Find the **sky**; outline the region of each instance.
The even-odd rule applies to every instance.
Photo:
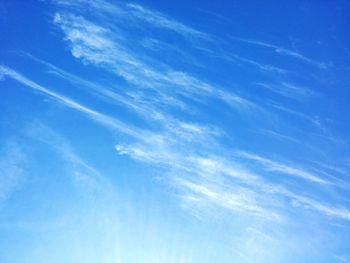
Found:
[[[266,0],[170,1],[150,0],[128,1],[82,0],[5,0],[0,4],[0,262],[13,263],[81,263],[175,263],[344,262],[350,262],[350,88],[350,2],[346,0]]]

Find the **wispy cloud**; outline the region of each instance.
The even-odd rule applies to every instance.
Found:
[[[258,82],[256,85],[265,89],[272,91],[272,92],[277,93],[286,97],[297,99],[301,99],[316,95],[315,94],[315,92],[305,87],[299,86],[285,82],[282,82],[278,84],[272,84],[268,83]]]
[[[147,88],[151,89],[158,94],[174,98],[185,97],[191,100],[200,101],[207,98],[215,98],[220,100],[232,107],[249,109],[254,106],[253,102],[225,90],[217,85],[213,85],[195,77],[186,72],[178,71],[157,61],[153,61],[152,67],[148,62],[142,60],[138,55],[131,51],[108,29],[97,25],[83,18],[70,14],[60,13],[55,16],[54,22],[62,29],[65,34],[65,39],[70,43],[72,55],[77,58],[97,66],[104,67],[108,70],[117,74],[130,84],[139,88]]]
[[[334,173],[334,172],[343,176],[345,175],[345,176],[349,175],[350,171],[348,168],[342,167],[343,166],[333,164],[333,165],[326,162],[321,162],[313,160],[312,163],[317,165],[317,166],[321,167],[326,170],[331,172]]]
[[[24,130],[25,135],[36,141],[42,142],[56,151],[59,156],[63,161],[62,162],[67,168],[74,184],[84,190],[97,191],[103,191],[104,195],[111,194],[114,192],[112,184],[107,177],[103,176],[99,171],[77,154],[68,141],[55,131],[38,121],[35,121],[28,125]]]
[[[188,36],[192,36],[199,37],[206,39],[211,39],[208,35],[181,23],[166,16],[160,13],[146,8],[140,5],[132,3],[127,3],[126,6],[131,10],[131,14],[136,17],[142,20],[151,24],[151,25],[165,29],[171,30],[178,33]]]
[[[272,137],[281,141],[287,141],[289,142],[301,144],[303,142],[301,142],[297,139],[291,136],[290,136],[283,134],[280,133],[273,130],[265,129],[261,129],[255,132]]]
[[[182,23],[164,14],[154,10],[147,8],[136,3],[126,3],[116,2],[112,3],[107,1],[101,0],[76,0],[72,1],[62,0],[55,0],[54,2],[60,6],[71,8],[79,8],[83,6],[93,10],[98,10],[100,14],[104,14],[113,16],[117,16],[123,19],[124,22],[132,23],[134,25],[138,25],[141,23],[146,23],[153,27],[156,27],[164,30],[168,30],[187,37],[191,38],[191,37],[204,39],[208,39],[212,38],[207,34]]]
[[[259,70],[264,71],[281,74],[285,74],[288,73],[288,70],[278,67],[262,63],[255,60],[251,59],[238,55],[230,53],[227,53],[222,56],[223,59],[228,60],[235,62],[241,62],[252,66],[259,69]]]
[[[275,161],[262,157],[258,155],[245,152],[240,152],[238,153],[241,157],[249,159],[257,162],[263,166],[266,169],[270,171],[279,172],[293,176],[298,177],[311,182],[322,184],[330,184],[330,182],[311,173],[302,169],[298,168],[288,165]]]
[[[317,201],[305,196],[298,195],[290,192],[286,194],[288,195],[294,199],[294,206],[300,205],[304,207],[302,208],[315,210],[329,217],[334,218],[346,220],[350,220],[350,211],[349,209],[345,207],[341,207],[327,204]]]
[[[0,71],[3,75],[11,78],[23,84],[24,85],[42,93],[69,107],[83,113],[92,119],[96,120],[100,123],[112,128],[116,129],[131,136],[136,137],[141,137],[141,134],[135,129],[130,128],[129,126],[122,122],[116,119],[100,113],[82,105],[68,98],[50,90],[40,85],[25,77],[19,73],[7,67],[0,65]]]
[[[253,236],[256,236],[261,237],[266,240],[268,241],[272,241],[273,240],[273,236],[272,238],[269,234],[262,232],[262,231],[252,227],[249,227],[245,230],[248,232],[253,234]]]
[[[263,219],[271,221],[280,221],[281,219],[280,215],[271,209],[264,207],[257,193],[246,188],[237,187],[226,192],[224,187],[211,184],[207,184],[205,185],[191,182],[187,180],[182,179],[178,179],[177,182],[179,184],[184,188],[189,190],[193,193],[197,195],[197,198],[203,198],[206,203],[210,202],[218,206],[226,209],[231,210],[241,215],[244,214],[248,214],[263,218]],[[192,199],[197,202],[199,199]],[[192,200],[187,198],[187,202]]]
[[[116,5],[110,3],[110,2],[102,0],[72,0],[74,1],[68,0],[53,0],[53,2],[59,5],[71,8],[75,8],[79,9],[83,6],[89,10],[98,10],[99,12],[103,12],[111,14],[119,14],[123,12],[121,8],[120,8]]]
[[[23,178],[25,169],[26,155],[21,149],[21,148],[17,143],[13,142],[9,142],[5,145],[0,145],[2,146],[0,162],[0,208],[5,201],[18,189],[21,183],[27,179]]]
[[[162,137],[157,140],[150,138],[147,142],[142,142],[132,145],[124,145],[120,144],[115,147],[117,152],[122,155],[127,155],[139,161],[156,165],[163,168],[162,171],[169,175],[170,183],[176,187],[181,193],[183,204],[186,207],[197,216],[201,216],[210,205],[213,209],[224,209],[237,214],[254,216],[263,220],[281,220],[281,216],[273,207],[274,198],[269,198],[265,195],[257,194],[260,188],[256,186],[263,184],[261,178],[238,164],[235,164],[217,156],[211,156],[203,157],[192,151],[187,147],[181,143],[182,139],[175,136],[176,144],[172,144],[172,140]],[[231,180],[236,184],[224,183]],[[198,145],[190,147],[196,149]],[[196,142],[191,140],[193,146]]]
[[[334,259],[335,259],[339,262],[349,262],[347,258],[345,256],[339,255],[334,255]]]
[[[205,65],[201,62],[192,54],[191,53],[184,50],[180,47],[173,43],[167,42],[163,40],[158,39],[154,38],[146,37],[140,40],[140,45],[146,49],[146,50],[150,50],[156,54],[163,55],[161,56],[168,57],[176,57],[178,61],[184,64],[192,65],[201,68],[203,68]]]
[[[183,195],[182,200],[189,209],[193,209],[195,215],[200,217],[198,208],[205,210],[208,203],[241,214],[249,214],[265,220],[284,220],[282,215],[278,212],[280,208],[283,199],[289,198],[289,210],[302,209],[310,209],[331,218],[349,220],[349,211],[345,208],[330,205],[313,199],[298,193],[298,191],[285,189],[284,187],[277,184],[271,184],[266,182],[261,175],[252,172],[245,166],[226,161],[221,158],[212,157],[210,158],[205,158],[191,154],[184,155],[181,149],[173,150],[171,146],[163,145],[164,141],[156,147],[153,140],[149,145],[142,144],[125,146],[117,144],[116,149],[119,154],[125,154],[140,161],[158,165],[165,168],[173,175],[174,184],[181,189]],[[287,165],[251,154],[241,152],[240,155],[244,157],[258,162],[264,166],[267,170],[286,174],[323,186],[333,185],[333,183],[302,169]],[[234,180],[229,184],[227,180]]]
[[[309,123],[313,126],[322,131],[323,134],[325,131],[325,129],[323,125],[321,120],[316,116],[311,116],[307,114],[297,110],[291,109],[287,107],[280,105],[272,103],[269,105],[280,111],[299,118]]]
[[[148,95],[144,92],[130,89],[127,90],[122,87],[117,87],[119,86],[103,83],[99,83],[80,77],[50,63],[42,60],[29,54],[24,54],[27,56],[37,62],[47,67],[47,72],[65,80],[73,84],[77,88],[84,90],[92,94],[96,97],[100,98],[105,102],[115,105],[120,105],[129,109],[138,114],[139,114],[148,119],[160,120],[161,119],[170,118],[170,116],[166,116],[165,112],[161,111],[165,107],[170,107],[174,104],[176,108],[187,110],[187,106],[181,101],[171,97],[166,97],[166,93],[157,97]]]
[[[309,58],[306,56],[298,52],[288,49],[272,44],[257,40],[248,39],[236,37],[230,37],[234,40],[240,41],[245,43],[263,47],[270,49],[272,49],[274,52],[289,56],[301,61],[305,62],[311,65],[316,66],[322,69],[323,69],[327,68],[327,64],[323,62],[320,62],[316,60]]]

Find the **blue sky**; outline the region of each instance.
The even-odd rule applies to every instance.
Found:
[[[160,1],[47,0],[37,1],[11,0],[0,3],[0,195],[0,262],[13,263],[37,262],[170,263],[217,262],[350,262],[350,140],[349,103],[350,68],[349,1]]]

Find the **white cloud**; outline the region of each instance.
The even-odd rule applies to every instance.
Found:
[[[270,136],[278,140],[301,144],[305,145],[305,143],[300,141],[294,137],[290,136],[277,132],[273,130],[265,129],[261,129],[255,132],[265,135]]]
[[[350,211],[348,208],[337,206],[327,204],[317,201],[305,196],[298,195],[294,193],[290,192],[286,192],[284,193],[294,199],[297,203],[295,204],[302,204],[304,209],[311,209],[329,217],[334,218],[346,220],[350,220]]]
[[[140,130],[134,129],[122,122],[116,119],[106,115],[100,113],[78,103],[66,97],[52,91],[28,79],[19,73],[9,68],[0,65],[0,72],[6,76],[11,78],[23,84],[24,85],[42,93],[43,94],[48,96],[65,105],[70,108],[74,109],[86,115],[90,118],[106,126],[120,131],[134,137],[142,137]]]
[[[273,73],[284,74],[288,73],[288,70],[278,67],[261,63],[252,59],[247,58],[236,54],[231,53],[227,53],[221,58],[228,60],[236,62],[242,62],[244,63],[255,67],[262,71],[273,72]]]
[[[138,18],[153,25],[153,26],[158,27],[165,29],[171,30],[180,34],[187,36],[200,37],[200,38],[211,39],[208,35],[190,27],[168,17],[158,12],[147,9],[139,4],[129,3],[125,5],[130,9],[133,16]]]
[[[266,203],[264,203],[256,192],[251,190],[247,188],[239,187],[234,187],[233,185],[231,190],[230,187],[225,187],[221,185],[210,183],[196,183],[183,179],[178,178],[177,182],[182,188],[187,189],[198,197],[191,199],[187,198],[186,201],[190,202],[193,200],[197,202],[197,198],[204,199],[205,202],[213,203],[215,205],[232,211],[238,215],[251,215],[270,221],[280,221],[282,220],[281,216],[270,208],[266,207]]]
[[[209,35],[184,24],[175,20],[164,14],[157,11],[152,10],[140,5],[135,3],[124,3],[116,2],[112,3],[107,1],[99,0],[55,0],[56,4],[63,7],[76,9],[82,7],[97,11],[101,14],[109,15],[113,17],[117,16],[122,19],[124,23],[134,24],[147,23],[152,26],[160,28],[164,30],[169,30],[184,36],[187,37],[192,37],[206,39],[210,39]]]
[[[285,82],[282,82],[278,84],[275,84],[265,83],[260,82],[255,84],[258,85],[258,86],[271,91],[275,93],[277,93],[283,96],[297,99],[306,98],[315,95],[315,92],[305,87],[299,86]]]
[[[291,50],[272,44],[264,42],[258,40],[254,40],[236,37],[230,37],[234,40],[236,40],[250,44],[267,48],[274,50],[276,53],[280,53],[294,58],[296,59],[318,67],[322,69],[328,68],[327,67],[326,63],[317,61],[313,59],[309,58],[302,54],[295,51]]]
[[[141,59],[140,55],[131,51],[125,43],[114,33],[106,28],[97,25],[81,17],[66,13],[60,13],[55,16],[54,22],[61,28],[65,35],[65,39],[70,43],[72,55],[84,61],[100,67],[103,67],[121,77],[130,84],[139,88],[145,88],[152,89],[157,95],[174,99],[185,97],[191,100],[200,101],[207,98],[215,98],[220,100],[232,107],[249,109],[253,107],[254,103],[235,94],[229,92],[220,87],[212,85],[185,72],[175,70],[159,61],[153,61],[151,66],[151,64]]]
[[[278,162],[262,157],[258,155],[245,152],[238,152],[239,156],[255,161],[259,163],[265,168],[270,171],[279,172],[286,174],[304,179],[308,181],[320,184],[330,184],[330,182],[311,173],[302,169],[298,168]]]

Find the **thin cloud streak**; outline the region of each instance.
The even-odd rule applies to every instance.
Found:
[[[165,29],[171,30],[178,33],[186,36],[190,36],[197,37],[205,39],[210,39],[210,37],[206,34],[187,26],[164,15],[158,12],[147,9],[140,5],[131,3],[127,3],[126,6],[131,9],[131,14],[136,17],[156,27],[159,27]]]
[[[209,202],[221,207],[231,210],[240,215],[245,214],[250,214],[261,218],[270,221],[281,221],[281,216],[277,213],[271,209],[262,206],[257,194],[254,192],[245,188],[241,188],[237,187],[236,189],[230,191],[226,191],[222,186],[217,189],[214,185],[205,185],[197,183],[194,183],[184,179],[177,179],[177,182],[182,188],[190,190],[193,193],[197,195],[193,200],[198,201],[198,198],[203,198],[205,202]],[[191,199],[187,199],[187,201],[191,201]]]
[[[282,74],[286,74],[290,71],[278,67],[262,63],[242,56],[230,53],[227,53],[222,56],[223,59],[235,62],[242,62],[244,63],[255,67],[262,71],[270,72],[275,73]]]
[[[274,52],[286,55],[294,58],[307,63],[311,65],[316,66],[322,69],[326,69],[327,67],[326,63],[317,61],[307,57],[297,52],[272,44],[264,42],[258,40],[254,40],[236,37],[231,37],[231,39],[243,42],[245,43],[272,49]]]
[[[344,207],[342,207],[334,206],[319,202],[312,199],[308,197],[295,194],[296,193],[289,192],[285,192],[286,195],[289,196],[294,199],[295,202],[294,205],[297,206],[301,204],[306,209],[312,209],[331,218],[335,218],[345,220],[350,220],[350,210]]]
[[[0,65],[0,73],[13,79],[21,83],[26,86],[31,88],[44,94],[67,106],[85,114],[89,117],[106,126],[110,128],[113,128],[118,130],[133,137],[139,138],[143,136],[140,132],[135,129],[132,129],[128,126],[122,122],[116,119],[100,113],[82,105],[70,99],[52,91],[28,79],[19,73],[7,67]]]
[[[74,183],[76,184],[84,190],[103,191],[104,195],[113,194],[114,190],[113,186],[109,179],[101,174],[98,170],[76,153],[69,142],[63,137],[55,131],[37,120],[29,125],[24,130],[25,134],[29,137],[37,141],[39,141],[49,146],[55,150],[62,159],[64,164],[70,172],[69,173],[72,177]]]
[[[245,152],[240,151],[242,152],[238,152],[238,155],[244,158],[249,159],[255,161],[259,163],[265,168],[270,171],[280,172],[286,174],[304,179],[308,181],[324,185],[331,184],[331,183],[326,180],[314,175],[311,173],[301,169],[284,164],[265,158],[258,155]]]
[[[163,108],[165,103],[168,106],[175,105],[180,108],[185,110],[186,106],[180,101],[175,99],[167,98],[164,96],[160,97],[148,96],[144,93],[131,90],[126,90],[122,87],[110,86],[102,83],[98,83],[84,79],[52,64],[35,57],[29,54],[24,54],[27,56],[37,62],[47,67],[48,73],[53,74],[71,83],[76,87],[80,89],[83,89],[110,104],[115,104],[123,106],[148,119],[150,118],[157,120],[169,119],[171,117],[162,112],[159,108]],[[154,106],[158,105],[158,109]]]
[[[315,92],[305,87],[303,87],[291,84],[286,82],[282,82],[278,84],[274,84],[268,83],[259,82],[254,84],[265,89],[281,95],[287,97],[295,99],[301,99],[310,97],[315,95]]]

